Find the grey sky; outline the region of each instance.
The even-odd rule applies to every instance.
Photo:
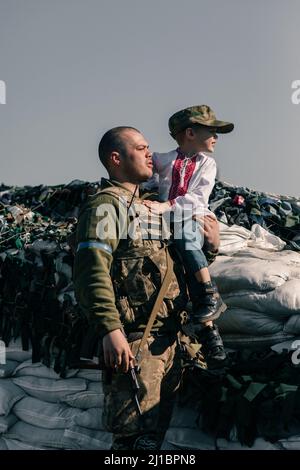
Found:
[[[7,105],[0,104],[0,181],[10,184],[51,184],[66,183],[76,178],[94,181],[107,174],[98,161],[97,148],[100,137],[108,128],[125,124],[138,127],[150,142],[152,150],[165,151],[175,147],[175,143],[168,134],[167,121],[171,114],[181,108],[195,104],[209,104],[216,112],[218,118],[234,121],[236,127],[234,133],[220,137],[215,154],[222,179],[231,183],[276,193],[299,196],[300,161],[299,150],[300,105],[291,104],[292,82],[300,78],[299,30],[300,0],[215,0],[211,2],[204,0],[64,0],[0,0],[0,79],[5,81],[7,89]]]

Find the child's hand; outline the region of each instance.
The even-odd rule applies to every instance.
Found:
[[[143,204],[149,208],[152,213],[157,214],[161,214],[169,210],[171,206],[169,202],[168,201],[166,202],[160,203],[156,201],[145,200],[144,202],[143,200]]]

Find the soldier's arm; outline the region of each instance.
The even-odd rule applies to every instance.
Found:
[[[213,216],[208,215],[204,217],[204,226],[205,246],[204,244],[205,253],[208,263],[211,264],[215,259],[218,253],[220,243],[219,228],[218,221]]]
[[[114,252],[118,246],[120,235],[120,229],[119,222],[120,218],[118,201],[112,198],[102,196],[95,200],[93,204],[87,205],[80,215],[77,230],[77,248],[74,265],[74,286],[77,299],[81,307],[88,317],[100,338],[106,338],[103,344],[106,364],[110,366],[124,364],[125,369],[129,359],[129,347],[125,337],[122,332],[122,325],[115,301],[115,297],[110,272]]]

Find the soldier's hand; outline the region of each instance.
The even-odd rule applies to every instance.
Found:
[[[219,228],[218,222],[215,217],[214,217],[210,215],[206,215],[204,218],[204,223],[203,228],[207,246],[210,251],[217,251],[220,245]]]
[[[109,333],[103,337],[103,343],[104,359],[106,367],[119,368],[124,372],[127,372],[129,368],[130,362],[134,360],[134,356],[124,335],[120,329],[118,329]]]

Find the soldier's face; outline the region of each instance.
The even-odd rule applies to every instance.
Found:
[[[138,132],[133,130],[126,130],[122,135],[126,150],[126,155],[124,155],[121,161],[120,169],[122,170],[123,174],[128,176],[128,181],[137,184],[145,181],[152,176],[153,171],[152,168],[152,154],[149,149],[149,145],[144,136]]]

